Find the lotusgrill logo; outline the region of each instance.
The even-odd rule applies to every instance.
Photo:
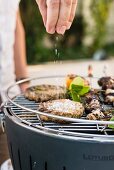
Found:
[[[114,155],[89,155],[83,154],[83,158],[84,160],[95,161],[114,161]]]

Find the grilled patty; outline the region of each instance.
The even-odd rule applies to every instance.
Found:
[[[38,110],[41,111],[48,113],[54,114],[55,115],[68,117],[73,118],[79,118],[83,115],[84,109],[83,105],[81,103],[72,101],[68,99],[60,99],[58,100],[54,100],[46,102],[40,103]],[[41,119],[45,121],[56,121],[61,122],[61,121],[54,118],[45,116],[41,116]]]
[[[62,99],[66,97],[66,88],[62,86],[48,85],[39,85],[31,87],[30,87],[26,90],[25,94],[24,94],[27,99],[32,100],[39,102],[42,102],[50,100],[58,99]]]

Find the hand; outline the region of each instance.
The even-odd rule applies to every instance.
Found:
[[[21,92],[24,93],[29,86],[29,82],[25,82],[27,83],[23,83],[19,85]]]
[[[72,23],[75,16],[75,13],[77,4],[77,0],[36,0],[39,7],[40,12],[42,16],[44,24],[48,33],[53,34],[56,32],[59,34],[64,34],[66,30],[70,29]]]

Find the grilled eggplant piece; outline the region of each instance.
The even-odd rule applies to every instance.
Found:
[[[107,95],[105,99],[105,102],[108,103],[114,103],[114,96],[108,95]]]
[[[114,103],[114,90],[112,89],[107,89],[105,92],[105,102],[108,103]]]
[[[26,91],[24,95],[25,95],[25,99],[26,97],[27,99],[35,101],[40,102],[51,100],[58,99],[66,98],[66,88],[62,86],[48,85],[36,85],[38,86],[29,87]]]
[[[99,90],[95,89],[93,89],[83,97],[83,100],[85,105],[85,109],[87,113],[89,113],[93,110],[95,110],[99,108],[100,110],[101,106],[99,96]]]
[[[83,97],[83,101],[84,99],[86,103],[90,103],[93,99],[99,100],[99,90],[95,89],[91,89],[91,91],[84,95],[86,96]]]
[[[110,110],[104,111],[104,112],[99,109],[95,110],[92,111],[92,112],[87,115],[87,119],[92,120],[106,120],[106,121],[110,120],[113,115],[112,111]]]
[[[110,89],[114,89],[114,79],[110,77],[103,77],[99,79],[98,82],[99,86],[101,86],[103,90]]]
[[[90,111],[94,110],[102,108],[101,107],[100,102],[98,100],[94,99],[93,98],[89,104],[86,104],[86,110]]]
[[[114,96],[114,90],[112,89],[108,89],[105,91],[105,95],[109,95]]]
[[[79,118],[83,115],[84,109],[83,105],[81,103],[72,101],[68,99],[60,99],[58,100],[54,100],[46,102],[40,103],[39,106],[38,110],[41,111],[48,113],[50,113],[54,115],[63,116],[73,118]],[[47,121],[51,121],[62,122],[62,123],[65,121],[58,120],[54,118],[45,116],[40,115],[42,116],[40,116],[42,120]]]
[[[110,120],[112,118],[113,114],[113,110],[107,110],[103,112],[105,116],[105,120]]]
[[[99,109],[95,109],[97,110],[93,110],[90,114],[87,115],[87,119],[92,120],[103,120],[105,117],[104,113]]]

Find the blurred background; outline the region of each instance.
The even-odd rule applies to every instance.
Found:
[[[76,16],[72,26],[70,30],[66,32],[64,36],[59,36],[59,40],[58,47],[60,54],[58,60],[78,60],[87,59],[102,60],[112,58],[114,55],[114,11],[113,13],[114,7],[114,0],[78,0],[78,4]],[[55,54],[54,52],[56,35],[50,35],[46,33],[42,20],[35,1],[27,0],[28,1],[22,0],[20,6],[22,18],[26,33],[27,53],[27,58],[28,64],[38,64],[43,62],[54,61],[55,59]]]

